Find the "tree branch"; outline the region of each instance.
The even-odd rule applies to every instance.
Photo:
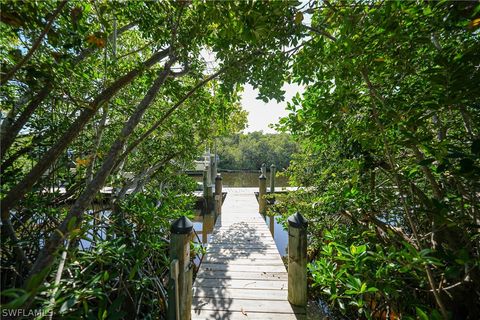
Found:
[[[11,79],[16,72],[27,62],[30,60],[34,52],[37,50],[45,36],[47,34],[56,18],[68,1],[65,0],[58,3],[57,7],[50,18],[46,26],[42,32],[23,59],[14,66],[11,70],[7,72],[5,76],[0,79],[0,85],[4,85],[7,81]]]

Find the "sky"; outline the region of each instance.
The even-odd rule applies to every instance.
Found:
[[[292,97],[298,92],[303,93],[303,87],[293,84],[286,84],[281,88],[286,92],[284,101],[277,103],[274,99],[266,103],[261,100],[257,100],[258,92],[251,85],[247,84],[242,95],[241,104],[243,109],[248,112],[248,126],[243,132],[263,131],[265,133],[273,133],[276,131],[268,126],[271,124],[278,123],[279,119],[287,115],[288,111],[286,110],[287,102],[291,101]]]
[[[286,92],[284,101],[278,103],[274,100],[268,103],[255,99],[258,95],[258,91],[253,89],[250,85],[247,84],[243,93],[241,103],[244,110],[248,111],[248,126],[244,132],[260,131],[261,130],[265,133],[272,133],[277,132],[273,129],[269,128],[269,124],[278,123],[279,118],[286,116],[288,113],[285,109],[288,103],[297,92],[303,93],[304,87],[298,85],[285,83],[282,89]],[[304,14],[303,24],[310,25],[311,23],[311,14]],[[299,7],[303,8],[309,2],[306,0],[301,0],[301,4]]]

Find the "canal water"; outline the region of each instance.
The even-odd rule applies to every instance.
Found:
[[[258,187],[259,183],[259,179],[260,172],[220,172],[222,178],[222,182],[224,187]],[[285,176],[277,176],[275,179],[275,186],[281,189],[283,187],[289,187],[288,180]],[[197,175],[193,178],[198,182],[202,182],[202,175]],[[270,175],[267,171],[267,186],[271,185],[270,184]]]

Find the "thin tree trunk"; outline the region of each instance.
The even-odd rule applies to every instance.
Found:
[[[6,116],[2,121],[0,127],[0,138],[4,139],[3,138],[3,136],[8,133],[7,132],[14,121],[14,120],[17,108],[18,109],[29,101],[31,100],[31,91],[29,91],[23,95],[12,107],[9,111]]]
[[[437,200],[441,201],[443,197],[443,193],[440,186],[436,181],[432,173],[428,167],[426,166],[421,166],[422,172],[424,173],[432,188],[433,192],[434,195]],[[413,151],[417,160],[420,162],[424,160],[425,160],[425,158],[423,154],[418,148],[416,145],[412,145],[411,148]]]
[[[209,76],[203,80],[198,83],[174,105],[158,120],[143,134],[136,140],[129,145],[128,146],[125,151],[120,158],[118,164],[125,159],[127,155],[131,153],[135,148],[151,134],[160,126],[161,126],[168,117],[178,108],[191,96],[200,88],[210,81],[214,79],[224,72],[228,68],[222,68],[222,69]]]
[[[2,160],[8,149],[10,148],[18,134],[34,112],[40,105],[50,94],[54,87],[52,81],[48,81],[41,91],[36,94],[22,113],[13,124],[6,123],[5,127],[2,126],[2,131],[0,157]],[[83,51],[73,59],[72,65],[74,67],[90,55],[95,51],[94,47],[89,47]],[[121,28],[117,31],[117,35],[122,33],[132,28],[137,23],[133,22]],[[113,33],[108,38],[109,40],[113,38]],[[11,117],[15,117],[13,113]]]
[[[108,104],[105,104],[103,108],[102,118],[101,119],[99,125],[97,129],[97,132],[92,150],[91,160],[86,171],[86,184],[88,184],[93,178],[93,172],[97,156],[98,149],[100,145],[107,118],[108,112]]]
[[[30,60],[34,53],[38,48],[46,35],[50,29],[54,21],[57,17],[67,2],[66,0],[58,3],[57,7],[50,18],[46,26],[42,32],[23,59],[15,65],[12,69],[7,72],[5,76],[0,79],[0,85],[4,85],[7,81],[11,79],[16,72],[26,63]]]
[[[459,105],[459,110],[463,121],[466,132],[473,138],[475,137],[475,133],[473,132],[472,125],[472,120],[470,115],[466,109],[462,104],[460,107]]]
[[[416,226],[412,219],[408,206],[402,191],[403,187],[396,168],[394,159],[385,136],[385,129],[383,125],[379,120],[378,113],[375,102],[372,102],[372,111],[374,119],[381,132],[386,155],[395,177],[394,182],[398,187],[400,198],[404,212],[413,234],[415,242],[417,243],[418,250],[422,249],[421,243],[420,243]],[[448,314],[442,299],[436,285],[435,280],[429,267],[426,264],[425,270],[429,284],[432,290],[436,302],[441,312],[442,316],[445,320],[448,319]],[[366,70],[362,70],[361,75],[366,83],[372,98],[378,101],[383,105],[385,105],[385,100],[383,96],[377,92],[370,80]]]
[[[177,155],[177,153],[173,153],[155,164],[149,167],[132,179],[126,183],[118,193],[116,201],[122,200],[126,196],[129,189],[135,186],[134,194],[137,190],[137,187],[141,184],[142,180],[146,179],[162,167],[164,166],[172,159]]]
[[[16,205],[41,177],[44,172],[53,164],[67,147],[80,133],[85,126],[95,114],[101,105],[102,105],[110,99],[121,89],[129,84],[145,70],[151,67],[160,61],[168,55],[169,48],[154,54],[138,68],[131,71],[120,78],[99,94],[90,104],[88,108],[83,109],[80,115],[72,124],[62,136],[46,153],[37,163],[27,175],[16,185],[8,193],[1,203],[1,216],[2,222],[10,217],[10,209]]]
[[[0,154],[0,159],[3,160],[6,153],[9,148],[10,148],[21,129],[22,129],[30,117],[40,104],[48,95],[51,92],[52,88],[51,84],[47,84],[30,102],[22,112],[15,122],[5,128],[5,131],[2,135],[0,145],[1,145]]]
[[[103,186],[111,171],[127,139],[131,135],[149,106],[155,98],[160,88],[167,78],[170,72],[170,67],[174,62],[174,58],[166,63],[164,69],[159,75],[142,100],[137,106],[133,114],[125,124],[121,132],[111,147],[108,154],[100,168],[93,179],[72,206],[67,216],[56,230],[50,237],[45,246],[40,252],[29,275],[29,280],[36,279],[35,283],[31,284],[27,280],[27,290],[31,290],[34,294],[38,288],[38,277],[46,278],[47,272],[43,272],[50,267],[54,258],[54,254],[68,235],[71,229],[80,226],[82,221],[83,215],[86,209],[90,204],[93,198]]]

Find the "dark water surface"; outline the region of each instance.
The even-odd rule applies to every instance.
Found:
[[[260,172],[220,172],[223,179],[223,187],[258,187],[259,181]],[[277,175],[275,179],[275,187],[278,188],[287,187],[289,186],[287,177]],[[197,182],[202,182],[203,177],[198,175],[193,177]],[[270,184],[270,174],[271,173],[267,172],[267,186],[271,185]]]

